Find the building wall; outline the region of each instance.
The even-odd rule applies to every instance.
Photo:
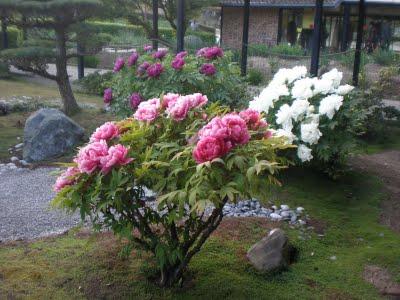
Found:
[[[274,45],[277,43],[278,24],[278,9],[261,8],[250,9],[249,36],[249,43],[252,44],[252,43]],[[243,20],[243,8],[238,8],[224,7],[223,10],[222,44],[224,47],[239,48],[241,47],[242,40]]]

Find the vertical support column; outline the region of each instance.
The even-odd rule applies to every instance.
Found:
[[[244,0],[243,21],[243,26],[242,45],[241,66],[241,76],[245,76],[247,72],[247,68],[248,42],[249,27],[250,7],[250,0]]]
[[[84,61],[84,57],[85,56],[81,55],[84,51],[84,50],[80,43],[78,41],[77,46],[77,51],[78,55],[77,60],[78,58],[78,79],[80,79],[84,78]]]
[[[1,20],[2,39],[3,49],[8,49],[9,45],[8,35],[7,28],[7,24],[6,19],[4,16]]]
[[[356,48],[354,61],[353,76],[353,84],[354,86],[358,86],[359,80],[360,64],[361,56],[361,50],[363,39],[363,31],[365,20],[365,0],[361,0],[359,1],[358,12],[358,20],[357,33]]]
[[[282,38],[282,30],[283,14],[283,10],[284,9],[280,8],[278,14],[278,27],[277,40],[277,44],[279,44],[281,42]]]
[[[351,7],[350,5],[345,3],[344,6],[343,26],[342,30],[341,45],[341,51],[343,52],[347,50],[348,48],[348,38],[350,27],[349,29],[350,23],[350,13]]]
[[[178,0],[177,3],[178,3],[177,10],[177,51],[178,53],[184,50],[184,36],[185,16],[185,0]]]
[[[311,50],[312,50],[311,59],[311,63],[310,72],[312,76],[318,76],[319,61],[321,42],[322,29],[323,21],[322,23],[323,9],[323,0],[316,0],[316,4],[314,20],[314,28],[313,32]]]
[[[221,5],[221,9],[220,24],[220,39],[219,43],[221,47],[223,43],[222,36],[223,38],[223,27],[224,11],[224,7],[225,6]]]
[[[27,31],[27,27],[24,25],[22,29],[23,33],[22,34],[23,40],[26,41],[27,39],[28,32]],[[26,22],[26,17],[24,16],[22,16],[22,23],[25,24]]]
[[[152,18],[153,34],[152,32],[153,38],[152,44],[153,50],[158,50],[158,34],[159,36],[158,27],[158,0],[153,0],[152,3],[152,8],[153,12],[152,14]]]

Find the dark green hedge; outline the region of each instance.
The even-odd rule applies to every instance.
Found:
[[[18,47],[21,36],[21,32],[19,30],[15,28],[9,27],[7,31],[8,35],[8,40],[9,48],[16,48]],[[0,49],[3,49],[3,46],[2,31],[0,31]]]

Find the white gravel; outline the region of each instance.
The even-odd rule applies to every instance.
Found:
[[[57,178],[49,173],[57,169],[51,168],[39,168],[32,170],[25,168],[14,168],[10,165],[0,165],[0,242],[21,239],[31,239],[39,237],[63,232],[79,224],[80,220],[79,215],[68,215],[63,211],[55,210],[50,207],[50,203],[55,194],[52,190],[52,186]]]

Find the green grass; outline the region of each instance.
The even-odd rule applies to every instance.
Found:
[[[40,299],[48,298],[61,299],[99,298],[114,299],[314,299],[379,299],[378,292],[361,278],[364,265],[373,264],[388,268],[393,274],[400,274],[400,237],[387,228],[378,224],[379,202],[385,196],[381,191],[381,183],[375,178],[359,174],[352,174],[338,182],[331,181],[316,173],[294,169],[281,177],[285,187],[270,193],[275,202],[304,206],[311,217],[324,224],[325,230],[323,238],[311,233],[311,239],[304,240],[299,237],[299,231],[284,225],[292,242],[300,251],[299,260],[285,272],[272,274],[258,274],[246,260],[245,253],[251,245],[262,237],[271,225],[259,220],[231,220],[222,224],[222,229],[211,237],[202,250],[190,263],[190,278],[182,289],[161,290],[153,282],[155,272],[152,259],[145,253],[134,251],[128,260],[119,259],[118,253],[122,246],[109,234],[84,235],[73,232],[66,236],[27,243],[18,242],[0,247],[0,298],[5,297]],[[328,259],[334,255],[338,258],[334,261]]]
[[[385,135],[378,137],[360,140],[360,145],[356,152],[359,154],[373,154],[388,150],[400,150],[400,122],[399,121],[395,122],[388,122],[384,125],[385,131],[381,131]]]

